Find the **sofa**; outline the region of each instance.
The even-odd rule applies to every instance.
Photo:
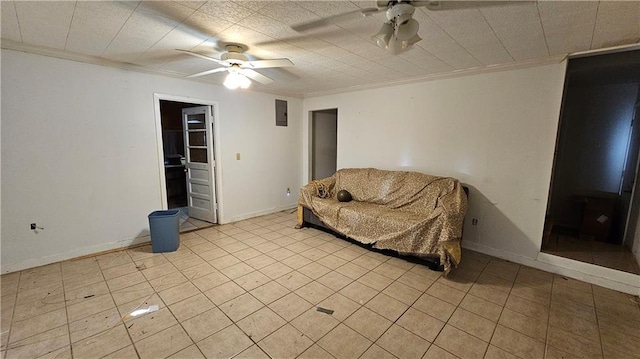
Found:
[[[348,168],[338,170],[333,176],[311,182],[300,190],[298,210],[298,228],[318,224],[338,234],[362,244],[371,245],[374,249],[394,251],[401,255],[409,255],[424,258],[436,258],[446,272],[460,263],[461,255],[460,244],[464,219],[467,209],[467,197],[462,185],[455,178],[434,176],[416,172],[383,170],[372,168]],[[347,202],[338,202],[337,193],[341,190],[346,190],[351,194],[352,200]],[[317,217],[319,223],[311,223],[310,217]]]

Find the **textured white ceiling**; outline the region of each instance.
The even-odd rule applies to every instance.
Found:
[[[419,35],[424,39],[413,49],[396,57],[375,46],[370,37],[378,31],[384,19],[384,12],[368,17],[352,20],[300,33],[289,26],[363,8],[376,7],[373,1],[60,1],[1,1],[1,27],[2,47],[51,53],[61,57],[91,56],[97,63],[103,58],[113,63],[136,64],[149,70],[184,76],[214,68],[217,64],[174,51],[179,48],[219,57],[221,42],[240,42],[249,46],[248,54],[258,59],[288,57],[296,67],[281,69],[259,70],[276,81],[269,85],[252,84],[258,90],[303,95],[360,86],[366,86],[448,73],[459,70],[542,59],[569,53],[636,43],[640,42],[640,1],[546,1],[508,2],[495,6],[459,10],[431,11],[419,6],[414,16],[420,23]],[[224,72],[197,79],[220,84],[224,78]]]

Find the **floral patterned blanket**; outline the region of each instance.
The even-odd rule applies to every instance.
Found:
[[[308,208],[331,229],[364,244],[374,244],[374,248],[395,250],[400,253],[418,256],[438,255],[446,272],[461,261],[460,245],[463,223],[467,208],[467,198],[459,181],[453,178],[433,176],[416,172],[382,170],[371,168],[349,168],[338,170],[333,176],[317,181],[313,181],[301,189],[299,199],[299,212],[304,207]],[[354,199],[349,202],[339,202],[336,197],[337,192],[343,189],[349,191]]]

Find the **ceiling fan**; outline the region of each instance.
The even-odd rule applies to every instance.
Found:
[[[251,79],[263,84],[269,84],[273,82],[272,79],[254,70],[261,68],[273,68],[294,66],[293,62],[286,58],[261,60],[250,60],[246,54],[247,46],[242,44],[234,43],[224,45],[226,52],[222,53],[219,59],[191,51],[178,49],[176,50],[186,54],[214,62],[223,66],[202,72],[187,76],[190,78],[198,77],[220,72],[229,72],[223,84],[230,89],[242,88],[245,89],[251,85]]]
[[[372,36],[372,40],[380,47],[388,50],[394,54],[402,53],[412,48],[414,44],[423,39],[418,35],[419,23],[413,17],[416,7],[424,7],[428,10],[435,11],[485,7],[508,3],[512,1],[438,1],[398,0],[377,0],[375,8],[365,8],[321,19],[292,26],[292,29],[300,32],[369,16],[384,11],[386,12],[386,18],[379,32]]]

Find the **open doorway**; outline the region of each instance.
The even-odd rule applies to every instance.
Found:
[[[213,112],[211,106],[192,103],[158,99],[162,141],[163,168],[166,209],[180,209],[180,232],[205,228],[217,223],[217,205],[215,197],[215,161],[213,147]]]
[[[640,275],[638,256],[631,252],[637,239],[635,235],[640,202],[632,200],[637,197],[636,182],[640,144],[639,104],[640,100],[640,50],[569,59],[553,169],[542,250],[547,253]]]
[[[311,111],[310,134],[310,178],[313,180],[325,178],[335,174],[337,167],[337,133],[338,109],[329,109],[325,110]]]

